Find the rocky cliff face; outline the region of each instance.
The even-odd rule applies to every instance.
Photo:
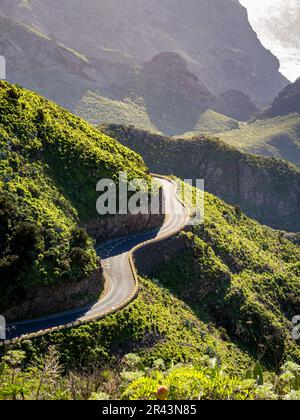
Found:
[[[172,174],[184,179],[205,179],[205,187],[207,191],[235,205],[239,205],[247,214],[263,223],[275,228],[296,231],[300,231],[300,171],[295,167],[281,160],[271,159],[246,154],[228,146],[217,140],[208,139],[204,137],[192,140],[176,140],[161,136],[155,135],[128,127],[112,125],[106,127],[106,131],[122,143],[142,155],[150,169],[155,173]]]
[[[51,38],[88,56],[138,64],[147,61],[160,52],[171,51],[179,53],[187,60],[189,68],[194,72],[213,94],[218,94],[230,89],[239,90],[249,95],[252,100],[261,103],[270,102],[288,81],[279,73],[279,61],[263,47],[249,23],[246,10],[240,4],[238,0],[153,0],[123,0],[120,8],[120,0],[35,0],[2,0],[0,7],[2,13],[19,20],[46,33]]]
[[[129,214],[127,215],[119,215],[95,220],[88,223],[85,227],[88,233],[99,243],[106,241],[106,240],[124,236],[145,231],[150,231],[162,225],[164,220],[164,215],[162,214],[155,215],[150,213],[147,215],[138,215],[134,216]]]
[[[53,41],[44,34],[35,30],[29,28],[3,16],[0,16],[0,50],[2,55],[6,58],[7,68],[7,77],[9,81],[20,84],[37,91],[65,106],[71,106],[81,96],[83,91],[93,86],[93,82],[85,72],[89,68],[89,63],[76,54]]]
[[[238,120],[245,121],[254,116],[258,110],[247,95],[239,91],[233,90],[226,91],[218,96],[214,96],[192,71],[188,69],[187,62],[179,54],[172,52],[164,52],[157,55],[151,60],[145,63],[141,66],[136,66],[132,73],[131,82],[126,88],[128,97],[133,93],[138,97],[142,98],[152,125],[160,132],[172,136],[194,131],[202,115],[208,110],[214,110],[225,115]]]
[[[62,285],[48,286],[35,286],[25,293],[21,303],[16,298],[16,301],[11,301],[8,309],[4,311],[4,315],[9,322],[20,320],[37,318],[46,315],[53,314],[92,304],[98,300],[105,286],[105,280],[103,275],[101,266],[91,277],[75,282],[63,283]],[[143,231],[152,230],[158,227],[163,223],[164,215],[122,215],[92,221],[86,225],[87,231],[98,243],[121,236],[125,236]]]
[[[9,322],[27,319],[32,319],[52,314],[55,314],[76,308],[92,304],[98,300],[104,288],[104,281],[102,269],[99,269],[90,277],[77,282],[71,282],[53,286],[37,286],[33,287],[24,295],[22,300],[11,301],[9,308],[4,311],[4,315]]]

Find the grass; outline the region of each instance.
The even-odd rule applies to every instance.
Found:
[[[105,97],[99,93],[88,91],[80,101],[74,112],[90,123],[96,125],[110,123],[115,123],[138,126],[142,129],[158,132],[157,128],[151,123],[149,116],[142,98],[134,102],[130,99],[116,100]]]
[[[166,400],[189,399],[243,399],[247,400],[264,399],[299,399],[299,370],[300,352],[296,342],[292,341],[290,320],[299,307],[298,291],[300,284],[299,275],[300,247],[285,239],[282,233],[265,227],[248,218],[237,208],[228,205],[207,193],[205,199],[206,214],[205,225],[195,226],[191,232],[184,234],[188,250],[168,262],[150,279],[140,278],[141,291],[137,299],[125,309],[100,321],[69,330],[52,333],[32,340],[24,340],[14,347],[25,358],[22,371],[14,375],[18,387],[10,387],[13,354],[8,352],[3,360],[7,360],[0,389],[0,399],[11,399],[14,391],[22,390],[25,397],[36,399],[37,384],[43,372],[43,364],[50,365],[49,358],[53,348],[58,356],[50,366],[62,366],[56,373],[55,386],[49,386],[47,379],[42,384],[40,398],[57,399],[157,399],[157,391],[163,385],[166,389]],[[257,359],[262,363],[255,366]],[[197,191],[193,190],[194,198]]]
[[[100,129],[111,135],[123,144],[141,155],[152,172],[157,173],[174,175],[182,179],[205,179],[206,190],[232,204],[238,204],[250,217],[254,217],[262,223],[277,228],[293,231],[300,230],[299,206],[297,199],[297,193],[300,180],[300,168],[293,164],[284,160],[248,154],[239,150],[212,136],[198,136],[194,139],[181,139],[163,136],[121,125],[112,124],[107,126],[101,126]]]
[[[159,358],[167,365],[174,363],[196,363],[199,357],[215,358],[233,372],[240,372],[259,359],[268,370],[278,369],[290,355],[295,361],[300,362],[300,350],[292,336],[292,319],[300,310],[298,294],[300,283],[299,274],[300,248],[284,237],[282,233],[263,226],[245,216],[239,209],[228,205],[207,193],[205,199],[206,214],[205,225],[195,226],[191,232],[183,233],[187,246],[186,251],[166,263],[149,279],[140,279],[141,292],[136,301],[123,310],[102,320],[74,329],[51,334],[34,340],[22,342],[18,348],[26,352],[29,359],[33,360],[40,354],[45,353],[50,345],[57,348],[62,363],[67,370],[76,368],[80,356],[82,366],[87,366],[96,361],[102,364],[118,364],[121,357],[128,353],[136,353],[147,366]]]
[[[37,359],[40,354],[46,353],[49,346],[54,346],[59,352],[61,362],[66,370],[77,369],[79,357],[83,366],[89,366],[94,363],[102,364],[117,365],[122,357],[129,353],[136,353],[146,365],[151,365],[156,359],[162,359],[168,367],[173,363],[194,363],[202,356],[215,357],[226,366],[229,370],[237,372],[249,366],[253,361],[246,352],[241,351],[238,347],[224,339],[221,332],[212,324],[207,324],[198,319],[190,307],[167,290],[154,282],[147,279],[140,278],[141,291],[136,301],[123,310],[102,320],[77,328],[47,335],[30,341],[23,341],[18,345],[18,349],[25,351],[29,360],[33,361]]]
[[[239,122],[231,118],[211,110],[208,110],[200,116],[198,121],[193,131],[180,136],[180,138],[191,138],[198,135],[205,134],[213,134],[230,131],[239,128]]]
[[[247,152],[261,154],[266,156],[279,157],[290,161],[300,166],[300,114],[289,114],[291,115],[260,120],[247,124],[241,124],[239,129],[226,132],[219,132],[217,137],[229,144]]]

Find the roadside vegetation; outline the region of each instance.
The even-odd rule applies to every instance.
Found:
[[[197,136],[193,139],[172,138],[137,129],[133,127],[112,124],[107,126],[103,125],[98,128],[102,131],[113,137],[142,156],[150,170],[154,173],[174,175],[182,179],[205,179],[206,190],[222,199],[227,203],[239,205],[246,214],[262,223],[275,228],[296,232],[300,230],[299,205],[297,197],[300,183],[300,168],[284,160],[249,154],[242,152],[211,135]]]
[[[245,216],[238,207],[229,206],[213,196],[205,194],[206,214],[205,225],[193,227],[191,232],[182,233],[187,243],[186,252],[168,262],[150,279],[140,279],[141,291],[137,299],[125,309],[100,321],[73,329],[54,333],[32,340],[23,340],[13,349],[22,353],[22,363],[19,367],[20,380],[27,383],[32,367],[45,362],[39,359],[48,357],[49,347],[55,350],[57,363],[60,367],[59,379],[47,397],[73,399],[159,399],[161,386],[167,399],[299,399],[299,371],[300,353],[298,345],[292,338],[292,318],[298,311],[299,269],[299,246],[285,238],[285,234],[262,226]],[[34,398],[35,381],[32,388],[28,390],[27,398]],[[5,384],[10,371],[6,366]],[[193,190],[194,198],[197,191]]]
[[[279,368],[290,355],[300,363],[300,348],[292,337],[292,318],[300,313],[299,297],[300,277],[300,246],[287,239],[284,232],[273,230],[260,224],[245,216],[238,207],[229,206],[210,194],[205,194],[205,224],[193,226],[190,232],[182,233],[187,243],[187,250],[183,255],[168,262],[157,274],[160,284],[167,288],[179,298],[191,306],[198,318],[205,322],[211,322],[224,329],[224,333],[228,340],[235,343],[271,368]],[[194,199],[198,192],[193,189]]]
[[[71,399],[75,400],[140,399],[225,399],[257,400],[262,399],[300,399],[300,347],[292,338],[292,318],[300,313],[299,289],[300,285],[300,247],[285,232],[272,230],[247,217],[238,206],[230,206],[210,194],[205,194],[205,223],[194,226],[181,234],[186,244],[186,251],[165,263],[148,279],[140,278],[141,291],[137,299],[126,308],[102,320],[72,329],[52,333],[30,340],[25,339],[10,347],[1,346],[0,379],[0,399]],[[117,179],[119,171],[126,170],[130,178],[139,177],[150,180],[148,171],[141,157],[83,121],[37,95],[2,81],[0,87],[0,222],[1,229],[0,250],[0,309],[10,304],[12,296],[22,300],[25,291],[36,285],[54,285],[67,280],[75,281],[92,273],[99,266],[92,240],[82,228],[83,224],[95,217],[96,183],[102,177]],[[271,159],[268,165],[277,165],[284,172],[288,168]],[[228,146],[213,140],[220,151]],[[194,200],[199,192],[192,189]],[[259,162],[264,162],[259,157],[252,157]]]
[[[163,401],[190,400],[300,400],[300,366],[290,360],[282,366],[279,373],[270,375],[265,379],[263,371],[259,363],[239,376],[230,375],[215,359],[203,358],[196,365],[176,364],[167,367],[162,359],[157,359],[150,365],[145,365],[137,354],[128,354],[121,359],[117,369],[106,366],[88,371],[73,372],[63,375],[63,368],[60,364],[57,352],[54,348],[50,348],[47,354],[36,362],[22,369],[24,364],[25,354],[20,351],[10,351],[2,360],[0,367],[0,400],[113,400],[117,399],[126,400],[159,400]]]
[[[84,223],[96,217],[96,185],[100,178],[110,178],[118,180],[119,171],[127,171],[129,179],[140,177],[149,180],[148,171],[142,160],[138,155],[96,130],[80,119],[38,95],[16,86],[1,81],[0,88],[0,257],[0,309],[2,313],[15,302],[21,301],[31,287],[43,285],[53,285],[67,281],[77,281],[90,276],[99,266],[92,239],[82,229]]]

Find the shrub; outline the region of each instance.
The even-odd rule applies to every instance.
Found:
[[[8,91],[8,97],[13,100],[17,100],[16,101],[19,99],[20,95],[19,91],[17,90],[15,86],[11,86],[11,87]]]

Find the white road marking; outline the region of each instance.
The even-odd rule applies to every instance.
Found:
[[[109,314],[111,308],[115,309],[120,308],[120,305],[130,301],[134,297],[133,289],[136,285],[133,276],[133,272],[128,259],[129,251],[123,251],[114,257],[110,257],[111,252],[117,248],[121,244],[128,242],[136,242],[139,237],[141,243],[148,242],[147,239],[143,241],[144,234],[139,234],[134,236],[108,242],[96,248],[97,252],[103,254],[107,257],[106,261],[102,261],[102,266],[105,272],[105,276],[110,284],[105,286],[107,287],[107,292],[91,309],[89,306],[86,313],[82,318],[80,314],[85,308],[78,308],[77,310],[67,311],[62,314],[57,314],[50,317],[45,317],[45,322],[51,319],[62,317],[61,321],[65,326],[64,317],[69,314],[73,314],[78,316],[78,320],[90,320],[105,316],[105,314]],[[180,221],[179,219],[176,224],[176,219],[170,221],[171,217],[166,219],[164,225],[156,235],[156,239],[166,236],[164,233],[172,234],[179,228],[178,224]],[[174,199],[175,186],[169,182],[166,181],[161,183],[165,188],[168,183],[169,189],[171,184],[172,194],[170,190],[165,191],[166,195],[169,199]],[[29,322],[37,332],[40,327],[37,320],[30,320]],[[182,215],[187,221],[187,212],[185,208]],[[107,273],[108,269],[110,273],[115,272],[113,275],[114,279]],[[112,304],[117,305],[112,307]],[[86,316],[88,312],[89,317]]]

